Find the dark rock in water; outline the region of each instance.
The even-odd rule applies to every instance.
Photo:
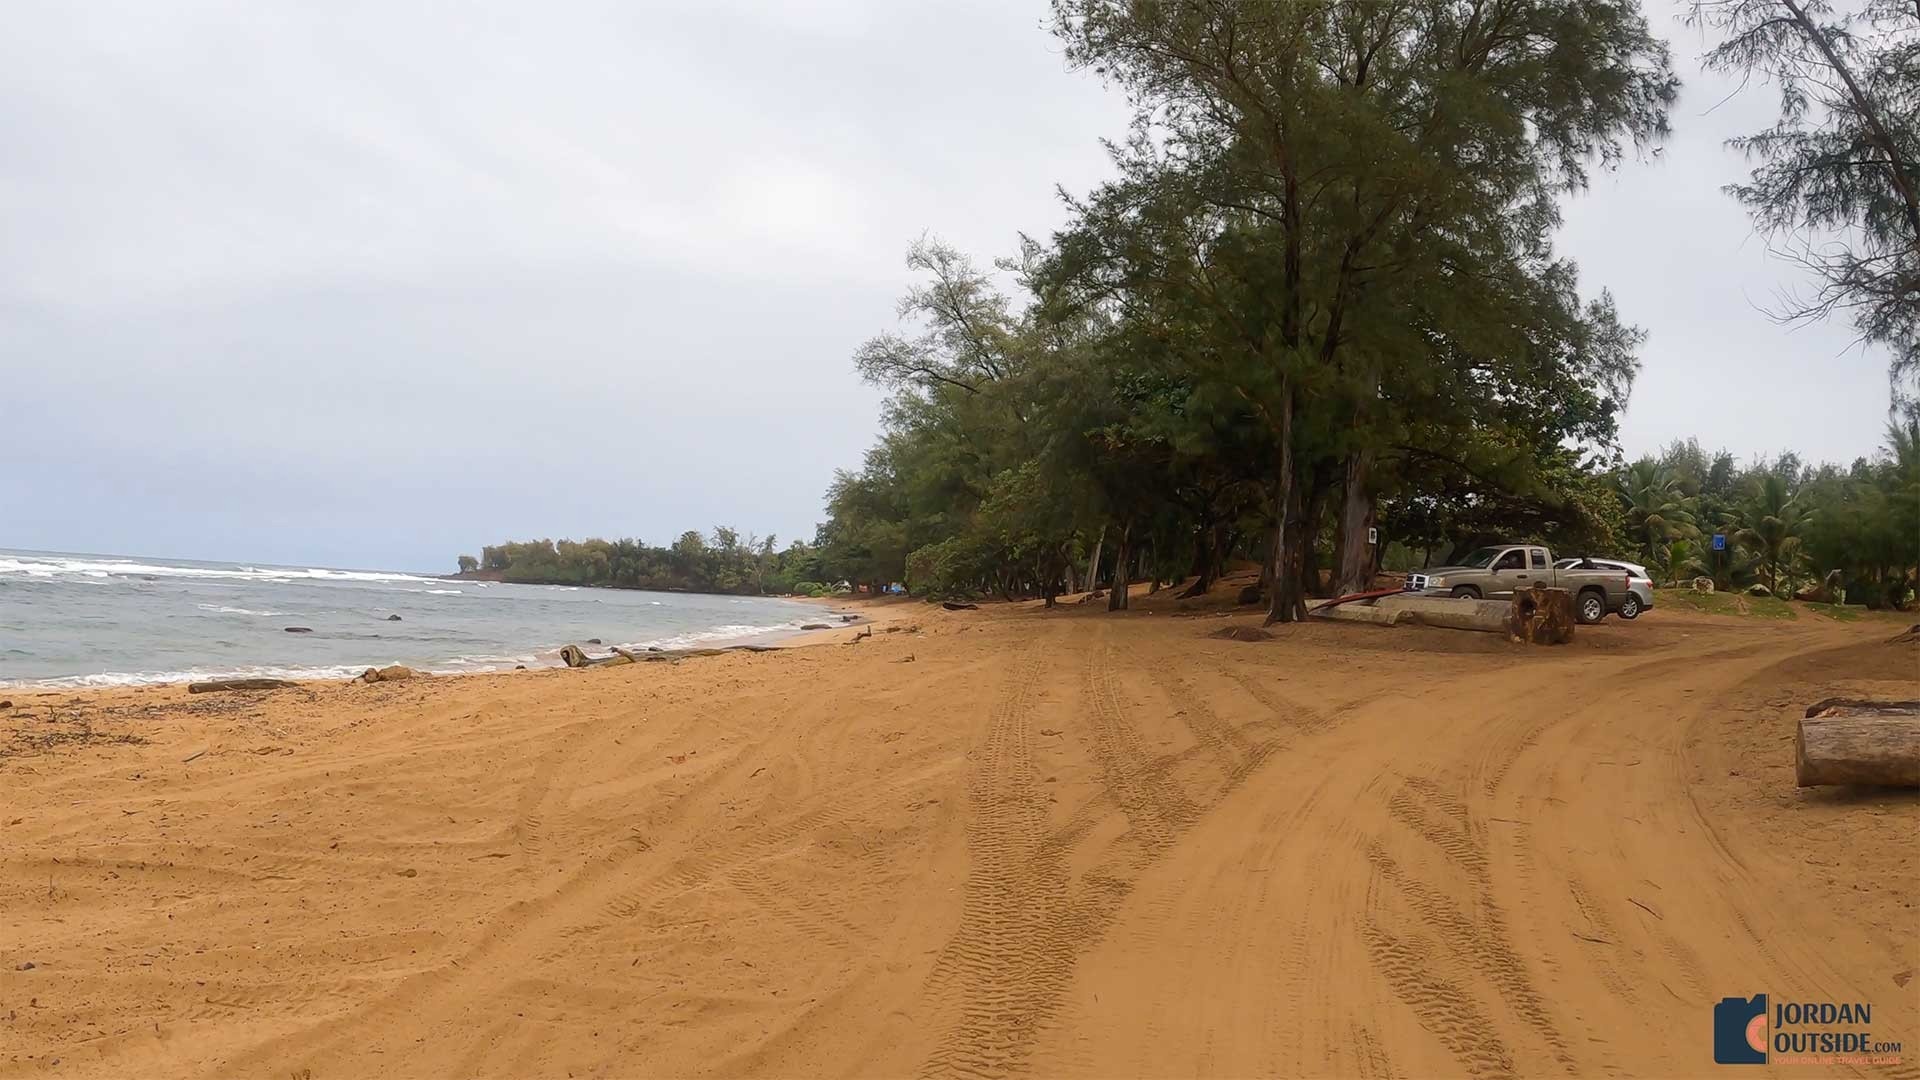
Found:
[[[602,639],[596,638],[589,638],[586,643],[598,645],[604,644],[603,643]]]
[[[658,646],[650,646],[647,650],[648,652],[657,653],[664,652],[665,650]]]
[[[839,617],[843,623],[850,623],[856,621],[860,616],[853,614],[844,614]]]
[[[526,670],[526,665],[516,665],[514,670]]]
[[[832,628],[828,624],[822,623],[810,623],[802,625],[800,629],[804,631],[824,630]]]
[[[284,627],[285,632],[292,633],[312,633],[311,627],[296,626]]]
[[[387,621],[403,621],[401,616],[397,614],[391,614],[387,617]]]

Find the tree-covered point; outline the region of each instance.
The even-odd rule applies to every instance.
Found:
[[[465,554],[458,559],[462,572],[485,572],[514,583],[575,585],[735,594],[821,594],[831,590],[823,584],[820,557],[812,546],[798,541],[778,550],[774,536],[760,538],[718,526],[709,537],[695,531],[684,532],[670,547],[649,546],[636,540],[544,540],[509,542],[484,548],[478,561]]]

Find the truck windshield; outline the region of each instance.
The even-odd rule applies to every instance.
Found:
[[[1468,568],[1481,569],[1486,568],[1506,549],[1499,547],[1488,547],[1477,550],[1462,560],[1461,565]]]

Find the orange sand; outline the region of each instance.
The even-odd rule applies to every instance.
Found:
[[[1207,636],[1253,616],[1177,618],[1165,593],[1130,614],[992,604],[975,613],[889,605],[899,631],[781,651],[618,667],[190,697],[179,687],[96,694],[6,692],[0,738],[0,1076],[601,1077],[725,1075],[1696,1075],[1711,1071],[1710,1007],[1727,994],[1873,1003],[1875,1034],[1913,1047],[1897,1075],[1920,1076],[1919,800],[1908,794],[1795,790],[1791,766],[1793,722],[1805,702],[1834,693],[1915,696],[1916,651],[1887,643],[1888,623],[1760,622],[1664,612],[1583,630],[1572,647],[1523,651],[1481,634],[1314,624],[1248,643]]]

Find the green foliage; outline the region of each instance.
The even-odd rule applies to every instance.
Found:
[[[1641,459],[1615,478],[1631,536],[1650,567],[1662,568],[1659,579],[1709,576],[1723,592],[1761,581],[1778,597],[1789,597],[1803,584],[1824,581],[1830,571],[1839,571],[1846,600],[1876,608],[1908,603],[1920,572],[1920,410],[1910,404],[1888,428],[1885,446],[1876,458],[1859,460],[1845,473],[1833,465],[1810,468],[1790,453],[1740,469],[1724,451],[1708,459],[1692,441],[1672,444],[1661,459]],[[1714,532],[1730,538],[1724,550],[1713,551],[1708,540]]]
[[[1621,473],[1616,482],[1629,536],[1641,561],[1664,576],[1672,569],[1669,548],[1674,541],[1694,538],[1699,535],[1693,503],[1683,490],[1681,477],[1669,466],[1652,458],[1641,458]]]
[[[1795,568],[1800,560],[1801,536],[1809,519],[1788,488],[1788,479],[1775,471],[1758,476],[1740,514],[1742,524],[1733,538],[1755,556],[1758,574],[1766,580],[1770,591],[1779,595],[1783,582],[1791,593]]]
[[[1788,320],[1820,319],[1837,312],[1848,315],[1863,341],[1887,347],[1893,379],[1920,387],[1920,7],[1911,0],[1862,0],[1836,5],[1820,0],[1695,0],[1691,20],[1724,35],[1707,56],[1707,66],[1769,81],[1779,94],[1779,119],[1771,128],[1730,142],[1756,164],[1747,182],[1727,187],[1786,255],[1800,262],[1818,285],[1813,295],[1788,299],[1779,315]]]
[[[991,549],[974,537],[960,534],[917,549],[908,558],[906,564],[906,583],[915,594],[934,599],[960,599],[977,594],[982,582],[988,580],[996,568]]]
[[[797,591],[795,581],[818,570],[819,556],[808,544],[798,542],[776,551],[774,537],[743,536],[731,528],[718,527],[710,538],[694,531],[683,533],[670,548],[650,547],[635,540],[523,541],[485,547],[480,563],[487,569],[501,571],[505,581],[520,583],[605,586],[626,588],[743,594],[787,593]],[[462,556],[463,569],[470,557]]]

